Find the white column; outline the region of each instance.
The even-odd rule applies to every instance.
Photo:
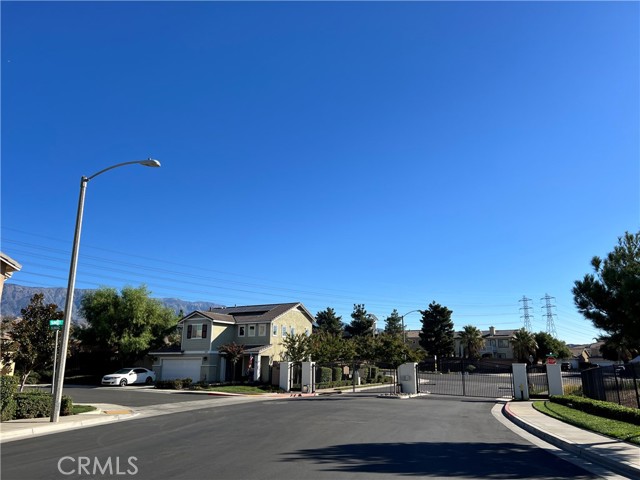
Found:
[[[291,366],[291,362],[286,362],[282,361],[284,362],[280,362],[279,383],[279,387],[286,392],[290,392],[290,384]]]
[[[529,400],[529,391],[526,364],[520,364],[514,363],[512,365],[513,377],[514,395],[516,400]]]
[[[548,383],[548,387],[549,395],[564,395],[561,371],[561,365],[556,363],[557,364],[546,364],[546,370]]]
[[[254,356],[253,366],[254,370],[253,375],[253,381],[257,382],[260,380],[261,370],[261,358],[259,354]]]
[[[418,393],[416,377],[416,371],[417,363],[413,363],[409,362],[401,365],[398,368],[398,378],[402,388],[402,393],[412,394],[416,394]]]
[[[316,362],[302,362],[302,377],[301,375],[302,388],[304,389],[305,385],[308,386],[308,392],[306,393],[311,393],[315,391],[314,378],[313,371],[315,367]]]

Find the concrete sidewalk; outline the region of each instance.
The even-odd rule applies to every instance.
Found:
[[[579,457],[601,465],[615,473],[634,479],[640,478],[640,446],[635,445],[578,428],[548,416],[534,409],[531,401],[511,401],[504,404],[503,413],[515,424],[544,441]]]
[[[55,423],[51,423],[49,417],[43,418],[23,419],[0,423],[0,443],[23,439],[33,436],[49,434],[118,421],[132,418],[137,415],[132,409],[118,405],[108,404],[92,404],[98,410],[77,415],[63,416],[59,417],[59,422]]]

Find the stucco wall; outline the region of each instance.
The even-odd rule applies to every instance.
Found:
[[[291,334],[291,327],[294,327],[296,334],[303,333],[308,329],[310,335],[312,327],[311,321],[301,312],[297,309],[293,309],[280,316],[273,322],[278,328],[278,334],[274,337],[272,327],[270,330],[269,342],[273,345],[272,356],[274,361],[279,361],[283,360],[282,356],[284,351],[282,344],[283,340],[282,333],[282,327],[286,326],[287,334]]]

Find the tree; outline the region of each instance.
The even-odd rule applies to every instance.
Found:
[[[353,312],[351,314],[352,320],[350,324],[346,326],[346,330],[352,337],[367,336],[373,335],[374,323],[375,323],[373,318],[366,310],[364,304],[354,304]]]
[[[385,319],[385,327],[384,332],[389,335],[402,337],[404,333],[402,324],[403,320],[395,308],[390,315]]]
[[[22,391],[30,374],[35,371],[47,368],[52,365],[55,351],[55,332],[49,328],[49,320],[61,319],[65,316],[56,304],[44,304],[44,295],[40,293],[32,297],[29,305],[21,311],[21,319],[16,319],[3,324],[3,338],[2,355],[4,363],[15,362],[16,368],[20,375],[20,391]]]
[[[299,363],[305,361],[309,358],[311,342],[309,336],[303,333],[296,334],[291,334],[285,337],[283,341],[284,354],[288,361]]]
[[[81,312],[87,321],[87,327],[79,331],[78,335],[84,346],[88,346],[109,356],[116,355],[120,364],[124,365],[142,358],[150,349],[161,347],[175,330],[178,318],[171,309],[163,306],[160,301],[148,297],[150,293],[144,285],[137,288],[124,287],[119,295],[114,288],[103,288],[86,294],[81,301]]]
[[[628,351],[631,357],[640,353],[640,232],[633,234],[626,232],[624,236],[618,238],[618,245],[603,260],[596,256],[592,258],[591,263],[595,273],[585,275],[583,280],[575,282],[572,291],[578,311],[597,328],[605,332],[601,338],[609,348],[616,349],[621,352]]]
[[[344,325],[342,321],[341,322],[342,316],[337,316],[333,308],[328,307],[326,310],[318,312],[316,315],[317,330],[329,333],[335,335],[342,335],[344,329]]]
[[[233,367],[233,372],[232,381],[235,381],[236,373],[236,366],[239,360],[241,359],[244,352],[244,345],[231,342],[232,343],[220,345],[218,349],[220,353],[224,354],[227,360],[232,363]]]
[[[481,331],[476,327],[471,325],[463,326],[463,330],[460,334],[460,342],[463,347],[463,353],[466,353],[467,357],[474,359],[479,358],[481,349],[482,349],[484,342]]]
[[[427,310],[420,310],[422,317],[422,327],[419,334],[420,338],[420,345],[426,350],[429,355],[435,355],[441,358],[450,355],[454,353],[454,325],[451,319],[452,311],[445,307],[433,301]]]
[[[544,332],[539,332],[533,335],[537,346],[535,355],[537,359],[545,359],[547,355],[551,353],[557,358],[563,359],[570,358],[572,355],[566,343],[555,338],[551,334]]]
[[[396,368],[403,363],[408,362],[414,362],[419,360],[420,358],[419,352],[407,346],[404,342],[402,337],[398,335],[393,335],[384,333],[377,337],[378,341],[377,346],[378,350],[376,356],[378,361],[390,364],[394,368]]]
[[[310,349],[309,354],[312,359],[319,363],[329,363],[352,359],[354,357],[348,349],[347,340],[342,337],[342,335],[332,334],[326,331],[315,331],[310,337]]]
[[[518,361],[525,363],[528,362],[529,355],[535,355],[537,347],[537,344],[532,333],[531,333],[524,328],[521,328],[515,332],[513,337],[511,340],[514,355]]]

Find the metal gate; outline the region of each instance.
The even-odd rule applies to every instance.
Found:
[[[527,377],[529,389],[529,398],[547,398],[549,395],[548,379],[546,369],[546,365],[529,365],[527,368]]]
[[[513,398],[513,375],[511,365],[486,360],[476,361],[443,359],[436,362],[418,364],[416,375],[419,392],[432,394],[498,398],[504,397]]]

